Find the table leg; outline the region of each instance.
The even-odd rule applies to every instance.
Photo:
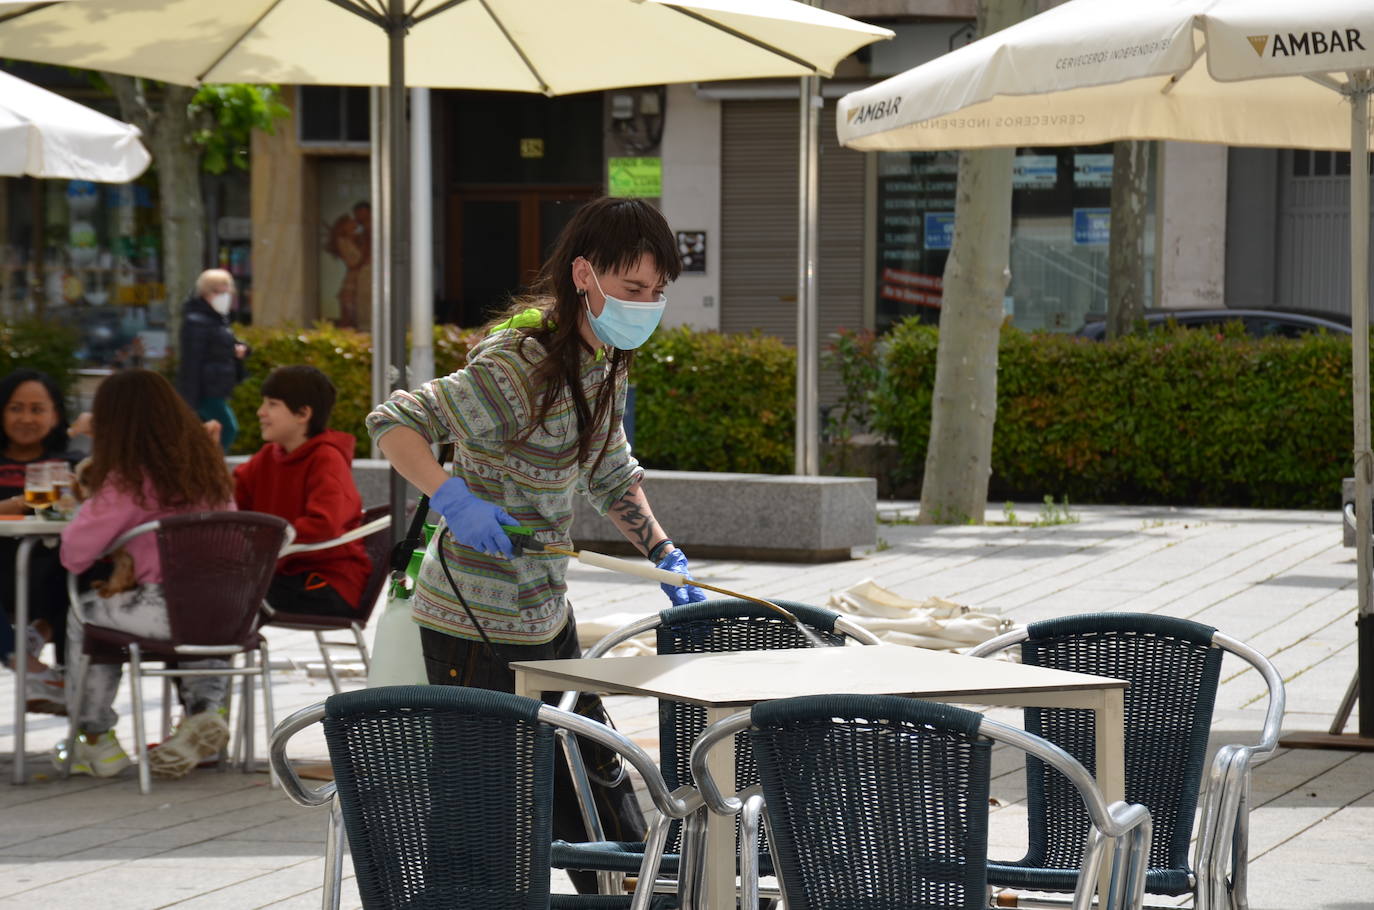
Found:
[[[1102,795],[1109,804],[1125,799],[1124,744],[1124,719],[1123,690],[1119,688],[1100,690],[1100,696],[1095,709],[1095,725],[1096,779]],[[1109,860],[1103,867],[1098,883],[1099,906],[1105,906],[1110,886],[1111,870]]]
[[[736,908],[736,817],[707,812],[704,857],[704,879],[699,890],[705,909]],[[733,791],[735,783],[735,753],[733,740],[724,740],[707,755],[708,769],[715,780],[726,786],[726,792]],[[708,727],[737,712],[738,708],[712,707],[707,709],[706,723]]]
[[[16,550],[14,616],[14,628],[15,648],[13,657],[16,689],[14,715],[14,747],[12,784],[21,785],[27,782],[25,764],[25,732],[27,689],[27,664],[28,594],[29,556],[38,538],[24,537],[19,540]]]

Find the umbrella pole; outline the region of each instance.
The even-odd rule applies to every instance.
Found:
[[[409,387],[406,371],[406,337],[410,314],[409,161],[409,137],[406,110],[406,81],[405,48],[407,17],[404,0],[389,0],[386,21],[389,61],[388,98],[386,132],[388,172],[387,240],[390,252],[386,314],[390,331],[388,351],[390,389]],[[390,494],[393,539],[400,541],[406,532],[405,515],[408,487],[399,473],[392,471]]]
[[[380,403],[388,398],[391,389],[384,352],[389,350],[389,313],[384,303],[389,293],[387,266],[390,256],[387,238],[389,225],[386,207],[388,171],[385,160],[386,105],[389,98],[382,87],[369,87],[370,196],[373,216],[370,249],[373,266],[370,284],[372,304],[370,318],[372,364],[371,379],[371,401]],[[374,441],[371,447],[371,458],[378,459],[383,457]]]
[[[433,210],[430,88],[414,87],[410,89],[410,132],[411,230],[410,239],[412,304],[409,308],[410,316],[411,343],[409,353],[409,388],[416,388],[435,377],[433,349]]]
[[[1350,79],[1352,114],[1351,173],[1351,292],[1354,366],[1356,529],[1358,597],[1357,641],[1359,692],[1359,716],[1358,733],[1361,738],[1374,739],[1374,610],[1371,606],[1371,547],[1371,489],[1374,485],[1374,456],[1371,452],[1369,380],[1369,300],[1368,267],[1370,208],[1369,150],[1368,141],[1371,74],[1366,72]]]
[[[1371,538],[1371,496],[1374,491],[1374,455],[1371,451],[1369,356],[1369,235],[1370,213],[1369,138],[1369,101],[1374,82],[1373,72],[1353,73],[1344,92],[1352,106],[1350,204],[1352,355],[1357,579],[1357,670],[1327,733],[1295,733],[1281,738],[1279,744],[1291,748],[1328,748],[1374,751],[1374,607],[1371,603],[1371,571],[1374,558],[1374,542]],[[1359,704],[1358,732],[1353,735],[1343,733],[1356,698]]]
[[[798,475],[816,476],[820,473],[818,379],[819,365],[817,261],[818,257],[819,121],[822,114],[819,77],[813,75],[800,78],[799,139],[799,187],[798,254],[799,258],[797,328],[797,363],[794,472]]]

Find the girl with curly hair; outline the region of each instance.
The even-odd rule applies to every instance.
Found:
[[[91,494],[62,536],[61,560],[70,572],[87,572],[119,535],[141,523],[183,512],[234,509],[232,481],[220,451],[195,414],[163,376],[147,370],[130,369],[110,375],[97,390],[92,411],[92,455],[85,482]],[[228,742],[228,729],[220,710],[227,690],[224,676],[193,676],[178,680],[185,717],[172,737],[148,753],[152,772],[161,777],[181,777]],[[156,540],[146,533],[125,544],[134,564],[135,587],[106,596],[95,592],[86,595],[83,605],[86,622],[151,638],[168,638],[170,629]],[[119,665],[94,664],[87,667],[81,679],[81,700],[71,771],[109,778],[131,764],[113,731],[117,716],[113,708],[122,669]],[[68,622],[68,654],[81,655],[82,623]],[[224,660],[181,662],[184,668],[227,667]],[[56,748],[53,762],[61,768],[65,742]],[[68,710],[76,707],[69,693]]]

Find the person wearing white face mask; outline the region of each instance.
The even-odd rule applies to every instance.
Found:
[[[424,556],[412,601],[428,683],[514,691],[511,661],[580,656],[575,620],[566,595],[566,558],[545,552],[515,553],[505,527],[525,526],[539,543],[570,545],[574,495],[585,495],[637,549],[659,567],[690,576],[686,557],[658,524],[641,484],[644,472],[629,450],[622,422],[631,360],[658,325],[666,303],[664,288],[682,269],[674,237],[662,215],[643,199],[602,198],[580,208],[561,233],[530,292],[491,321],[487,336],[470,351],[466,367],[412,391],[397,391],[367,417],[369,431],[395,469],[430,497],[429,506],[443,516],[447,529]],[[645,826],[629,783],[615,773],[614,759],[585,746],[599,812],[609,840],[642,841]],[[554,785],[553,830],[556,838],[587,839],[562,762]],[[700,588],[663,586],[672,605],[705,600]],[[601,721],[606,716],[598,698],[583,696],[577,711]],[[432,443],[454,445],[452,473],[434,458]],[[590,873],[573,873],[573,882],[582,892],[596,886]]]
[[[229,321],[235,290],[233,277],[222,269],[210,269],[201,273],[196,282],[195,291],[184,305],[179,340],[177,390],[202,419],[219,421],[221,447],[228,452],[238,432],[239,424],[228,403],[228,396],[245,375],[244,360],[250,350],[233,335]]]

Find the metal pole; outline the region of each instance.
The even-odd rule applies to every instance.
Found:
[[[817,262],[818,240],[819,125],[822,103],[819,91],[819,77],[809,76],[800,79],[799,197],[798,251],[799,259],[798,290],[795,474],[812,476],[819,475],[819,435],[818,374],[819,368]]]
[[[385,401],[391,389],[387,373],[387,357],[389,332],[387,299],[389,294],[388,269],[390,254],[388,242],[390,224],[387,203],[388,163],[385,152],[385,138],[387,93],[373,86],[369,89],[370,133],[370,194],[373,213],[372,222],[371,257],[374,266],[371,277],[371,306],[372,360],[371,393],[373,403]],[[371,458],[381,458],[380,451],[374,442],[371,447]]]
[[[405,44],[408,21],[404,0],[388,0],[387,29],[389,64],[387,140],[390,169],[388,185],[388,241],[390,250],[388,316],[391,335],[388,340],[389,380],[391,390],[408,386],[406,371],[406,332],[410,319],[410,264],[409,223],[404,204],[410,199],[409,160],[409,137],[406,115],[406,85]],[[398,541],[404,537],[407,488],[405,479],[392,470],[390,487],[393,536]]]
[[[1374,485],[1374,455],[1371,451],[1370,425],[1369,348],[1369,294],[1368,273],[1370,202],[1369,155],[1369,101],[1372,77],[1368,71],[1350,79],[1350,100],[1352,105],[1350,210],[1351,264],[1351,296],[1354,387],[1354,447],[1357,573],[1359,613],[1357,623],[1359,674],[1359,736],[1366,738],[1374,737],[1374,615],[1371,611],[1371,550],[1371,489]]]
[[[417,387],[434,377],[433,328],[433,221],[431,121],[430,92],[429,88],[411,88],[410,122],[411,126],[411,180],[410,221],[413,258],[411,272],[413,297],[411,311],[410,387]]]
[[[16,546],[14,580],[14,632],[15,642],[13,655],[15,680],[12,783],[16,785],[26,784],[25,751],[28,657],[27,649],[29,581],[29,568],[32,550],[38,541],[38,537],[26,536],[21,538]],[[70,738],[67,743],[68,761],[75,742]],[[69,667],[81,659],[80,654],[69,657]]]

